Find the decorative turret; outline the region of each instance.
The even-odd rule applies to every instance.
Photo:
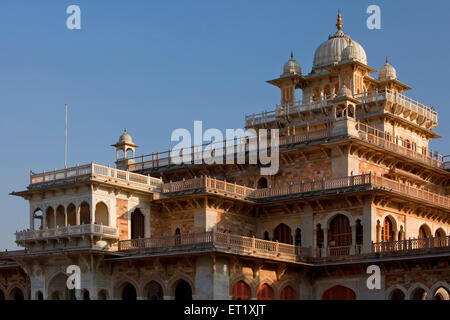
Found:
[[[119,169],[126,169],[128,163],[134,163],[135,151],[135,149],[140,146],[133,143],[133,141],[131,137],[128,133],[126,129],[125,128],[123,134],[119,137],[119,141],[113,145],[112,146],[116,148],[116,167]],[[119,158],[119,152],[122,151],[124,155],[124,157],[123,158]],[[130,150],[132,153],[132,157],[128,158],[127,154]]]
[[[379,71],[378,78],[379,81],[386,81],[393,80],[397,80],[396,70],[393,66],[388,63],[388,57],[386,57],[386,64],[381,67]]]

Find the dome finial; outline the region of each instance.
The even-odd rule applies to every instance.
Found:
[[[343,25],[342,22],[341,13],[340,15],[340,11],[338,8],[337,24],[336,24],[338,31],[340,31]]]
[[[292,50],[290,55],[291,59],[293,59],[294,55],[293,57],[293,52]]]
[[[388,64],[388,56],[386,56],[386,64]]]

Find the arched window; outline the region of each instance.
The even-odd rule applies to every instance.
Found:
[[[35,294],[35,299],[38,300],[43,300],[43,295],[41,291],[37,291]]]
[[[65,225],[65,210],[63,206],[61,205],[59,205],[56,210],[56,226],[59,227],[64,227]]]
[[[395,289],[395,291],[394,289],[390,296],[390,300],[403,300],[405,299],[405,295],[403,291],[399,289]]]
[[[54,210],[52,207],[48,207],[46,211],[46,227],[50,229],[55,228],[55,217]]]
[[[90,295],[89,291],[85,289],[84,291],[83,289],[83,300],[90,300]]]
[[[390,218],[389,217],[385,217],[383,224],[382,231],[382,241],[385,242],[389,242],[394,241],[394,235],[393,224]]]
[[[149,301],[150,300],[163,300],[163,290],[161,286],[158,282],[154,281],[151,281],[148,286],[148,290],[147,292]]]
[[[136,209],[131,215],[131,238],[133,239],[144,238],[144,216],[139,209]]]
[[[322,297],[322,300],[356,300],[356,295],[353,290],[343,286],[337,285],[325,291]]]
[[[443,229],[437,229],[435,232],[435,237],[439,238],[440,237],[445,237],[445,233]]]
[[[427,294],[427,293],[424,289],[419,287],[414,290],[411,297],[412,297],[412,300],[426,300]]]
[[[83,202],[80,207],[80,224],[89,224],[91,223],[90,212],[90,207],[88,203],[84,202]]]
[[[301,229],[299,228],[297,228],[295,232],[295,245],[297,246],[301,246],[302,244],[302,240]]]
[[[135,300],[137,296],[135,287],[132,284],[128,283],[123,287],[122,294],[122,300],[128,300],[126,301]]]
[[[232,300],[250,300],[251,298],[251,290],[248,284],[241,280],[234,284],[232,291]]]
[[[425,239],[431,237],[430,232],[428,227],[424,225],[422,225],[419,229],[419,239]]]
[[[448,290],[443,287],[439,287],[435,292],[433,298],[433,300],[450,300],[450,295]]]
[[[13,300],[24,300],[24,296],[22,292],[19,288],[14,288],[12,292],[11,296]]]
[[[264,240],[268,240],[269,242],[270,239],[269,232],[265,231],[264,234],[263,238]]]
[[[275,228],[274,233],[274,241],[278,241],[279,242],[288,244],[292,244],[292,236],[291,229],[286,225],[282,223]]]
[[[176,228],[175,233],[175,245],[180,245],[181,243],[181,230],[178,228]]]
[[[43,229],[43,213],[41,209],[36,209],[33,214],[33,217],[34,229],[37,230]]]
[[[272,287],[265,283],[259,286],[257,293],[257,299],[260,300],[273,300],[274,298],[274,293]]]
[[[280,295],[280,299],[283,300],[295,300],[296,298],[295,292],[293,288],[291,286],[287,286],[283,288]]]
[[[71,203],[67,208],[67,224],[71,226],[77,225],[76,224],[76,209],[75,205]]]
[[[175,300],[189,301],[192,300],[192,290],[190,285],[185,280],[181,280],[177,285],[175,289]]]
[[[257,183],[257,189],[261,189],[268,188],[268,183],[266,178],[263,177],[259,179]]]
[[[95,223],[98,224],[108,226],[109,224],[108,209],[105,203],[101,202],[98,202],[95,209]]]
[[[98,296],[98,300],[107,300],[107,294],[106,290],[103,289],[99,291]]]
[[[330,224],[329,235],[328,243],[330,247],[349,246],[352,244],[352,235],[349,220],[345,215],[339,214],[331,220]]]

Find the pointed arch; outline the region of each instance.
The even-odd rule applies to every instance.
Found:
[[[322,300],[356,300],[356,296],[355,292],[351,289],[340,285],[337,285],[330,288],[323,293]]]
[[[101,225],[108,226],[109,224],[109,217],[108,206],[102,201],[101,201],[97,203],[95,209],[94,222]]]
[[[350,226],[350,222],[347,216],[342,214],[338,214],[330,221],[329,225],[329,229],[328,246],[333,247],[350,246],[352,243],[352,232]]]
[[[283,223],[281,223],[275,228],[273,237],[274,241],[277,241],[281,243],[292,244],[293,242],[292,236],[292,232],[290,227]]]
[[[73,226],[77,224],[76,221],[76,206],[72,203],[70,203],[67,207],[67,223],[69,226]]]
[[[91,224],[91,219],[90,208],[89,204],[85,201],[83,201],[80,206],[80,224]]]
[[[252,295],[251,294],[251,289],[249,285],[243,280],[239,280],[233,285],[232,290],[232,300],[251,300]]]
[[[50,229],[56,228],[54,227],[56,226],[55,213],[53,207],[49,206],[50,207],[47,207],[45,214],[46,227]]]
[[[396,230],[394,230],[394,223],[391,217],[392,216],[386,216],[383,221],[382,229],[381,230],[382,238],[382,242],[391,242],[395,240],[394,237]]]
[[[56,227],[64,227],[65,225],[65,210],[64,206],[60,205],[56,208]]]
[[[145,238],[145,232],[144,225],[145,227],[144,220],[145,222],[144,216],[139,208],[137,208],[132,212],[131,217],[131,239]]]
[[[259,287],[257,291],[257,300],[273,300],[274,298],[274,291],[272,287],[268,284],[266,283],[262,283]]]

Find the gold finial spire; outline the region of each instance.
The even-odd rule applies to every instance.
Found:
[[[386,64],[388,64],[388,56],[386,56]]]
[[[338,31],[341,30],[342,26],[343,26],[341,17],[340,10],[338,10],[337,22],[336,26],[337,26]]]

